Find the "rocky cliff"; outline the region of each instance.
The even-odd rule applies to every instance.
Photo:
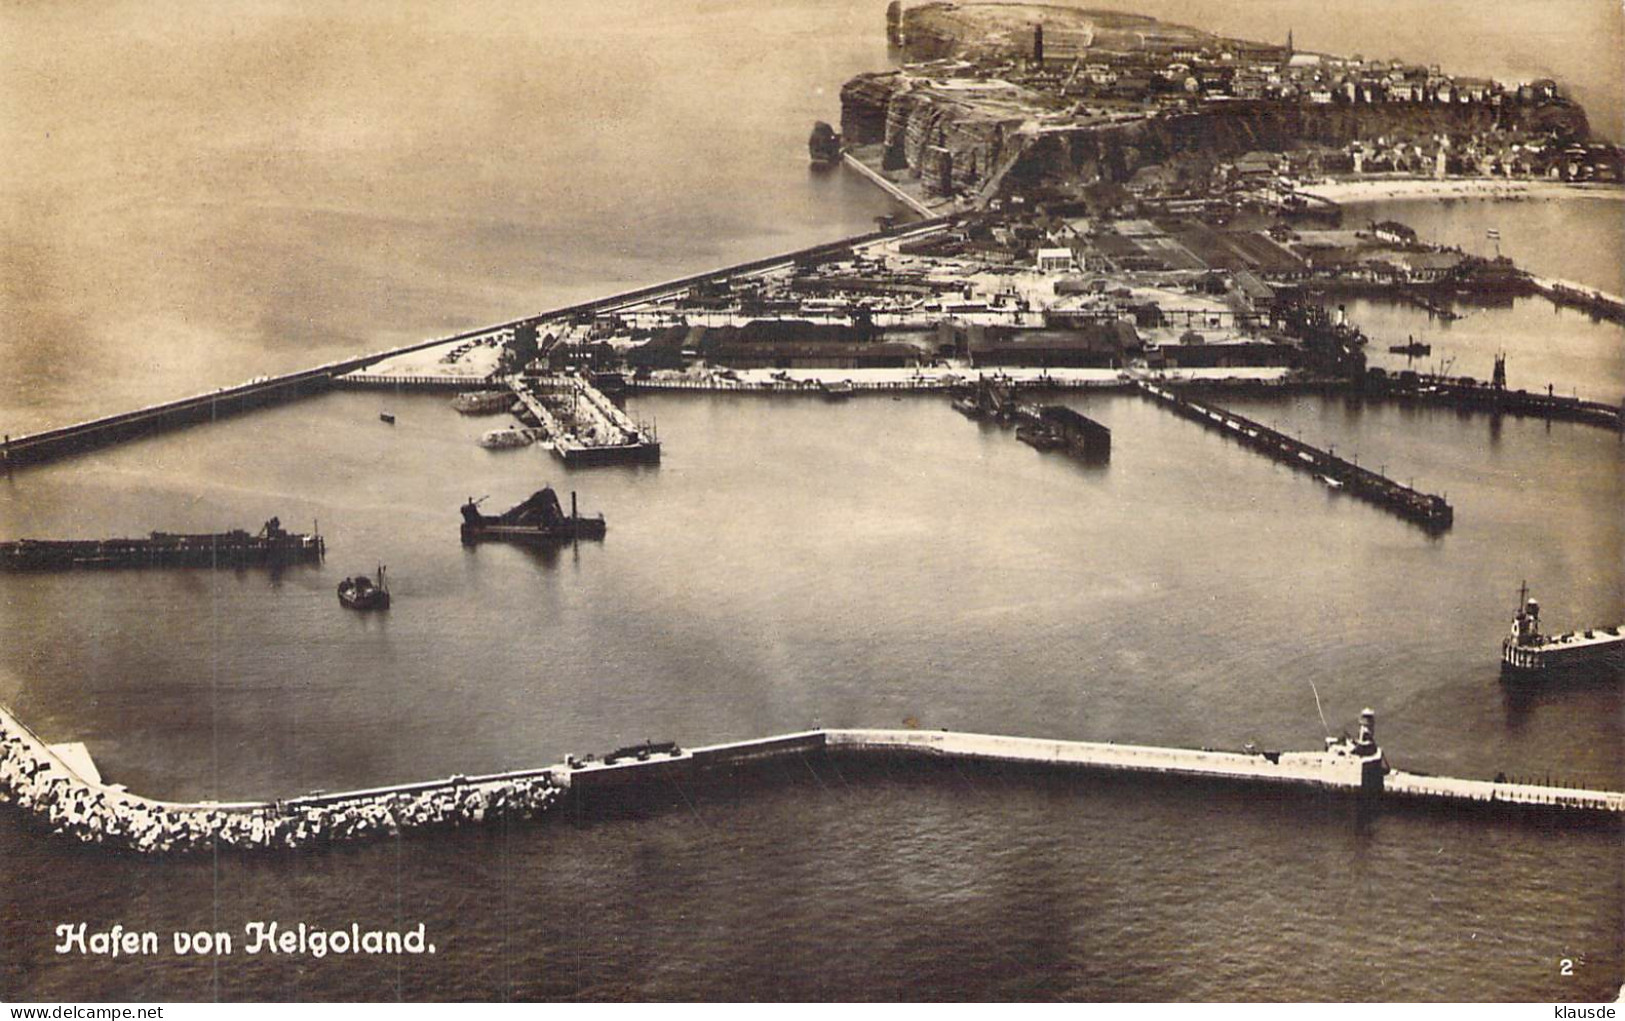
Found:
[[[1053,179],[1127,181],[1138,169],[1194,152],[1222,159],[1257,150],[1284,151],[1309,142],[1338,149],[1358,140],[1408,138],[1430,145],[1441,134],[1457,139],[1503,130],[1583,140],[1589,133],[1583,108],[1558,98],[1540,105],[1432,104],[1375,103],[1318,105],[1264,101],[1223,103],[1188,112],[1150,116],[1138,121],[1048,131],[1031,143],[1019,132],[1026,120],[1007,103],[976,103],[899,72],[861,75],[847,82],[842,91],[842,135],[849,146],[882,144],[886,169],[909,169],[935,194],[965,194],[983,187],[1004,163],[1015,161],[1009,179],[1030,185]]]

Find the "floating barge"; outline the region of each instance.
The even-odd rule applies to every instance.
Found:
[[[483,515],[478,508],[481,501],[471,498],[462,507],[461,539],[464,544],[471,545],[485,541],[498,541],[528,544],[544,544],[603,539],[608,529],[604,517],[582,517],[577,510],[576,492],[571,491],[571,511],[566,515],[554,490],[548,485],[501,515]]]
[[[1540,630],[1540,608],[1537,600],[1529,598],[1526,586],[1520,589],[1519,609],[1515,615],[1509,635],[1502,642],[1502,673],[1508,679],[1531,679],[1625,658],[1625,625],[1545,636]]]
[[[1109,428],[1069,408],[1058,405],[1039,405],[1022,401],[1011,381],[982,378],[952,401],[953,408],[973,420],[1016,425],[1016,435],[1019,440],[1041,451],[1060,450],[1094,463],[1109,461],[1112,436]]]
[[[1143,381],[1139,386],[1143,393],[1168,407],[1178,415],[1226,435],[1286,466],[1312,474],[1334,491],[1346,491],[1433,532],[1443,532],[1453,525],[1453,508],[1443,497],[1421,492],[1291,437],[1237,413],[1209,407]]]
[[[1111,451],[1111,434],[1109,428],[1067,407],[1055,405],[1042,405],[1034,407],[1023,406],[1020,414],[1024,421],[1017,429],[1017,438],[1040,450],[1061,450],[1088,461],[1097,463],[1109,460]]]
[[[255,535],[242,530],[210,534],[177,534],[152,532],[147,539],[121,538],[98,540],[24,540],[0,543],[0,571],[52,571],[99,568],[244,567],[277,566],[320,561],[325,553],[325,542],[319,534],[289,533],[274,516]]]

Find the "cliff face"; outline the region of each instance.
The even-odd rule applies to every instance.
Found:
[[[883,144],[883,166],[889,170],[908,169],[920,177],[927,191],[940,195],[973,191],[993,175],[1000,163],[1012,156],[1013,134],[1024,119],[989,107],[954,101],[935,94],[897,74],[863,75],[846,83],[842,91],[842,135],[849,145]]]
[[[1404,104],[1394,103],[1314,105],[1267,102],[1233,102],[1193,112],[1115,124],[1048,132],[1025,153],[1010,172],[1012,179],[1032,184],[1058,176],[1126,182],[1136,170],[1187,153],[1201,153],[1221,159],[1256,150],[1283,151],[1305,142],[1340,148],[1358,140],[1410,138],[1428,145],[1441,134],[1457,138],[1510,130],[1583,139],[1589,133],[1583,109],[1560,99],[1545,104],[1496,108],[1483,104]],[[860,75],[842,89],[842,133],[849,145],[883,144],[885,167],[914,171],[934,194],[966,193],[982,187],[1005,162],[1015,159],[1023,118],[994,103],[983,106],[946,96],[899,73]]]

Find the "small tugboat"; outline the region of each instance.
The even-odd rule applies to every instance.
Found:
[[[577,512],[576,493],[571,491],[571,511],[566,515],[554,490],[548,485],[501,515],[489,516],[481,513],[478,506],[485,498],[478,500],[470,497],[461,509],[462,518],[461,533],[462,543],[471,545],[483,541],[506,541],[528,543],[568,542],[583,539],[602,540],[607,530],[606,522],[601,514],[594,518],[581,517]]]
[[[1408,343],[1404,345],[1389,345],[1389,353],[1402,354],[1414,358],[1431,354],[1431,345],[1416,341],[1413,337],[1408,339]]]
[[[1597,628],[1551,636],[1540,633],[1539,602],[1528,597],[1527,584],[1520,588],[1519,607],[1512,624],[1510,633],[1502,642],[1502,676],[1522,678],[1603,661],[1625,653],[1625,626]]]
[[[337,589],[339,601],[345,607],[361,611],[387,609],[390,605],[390,596],[385,579],[385,568],[381,565],[377,568],[376,582],[364,575],[347,578],[340,582]]]

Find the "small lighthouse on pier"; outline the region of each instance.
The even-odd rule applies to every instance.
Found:
[[[1361,787],[1369,791],[1381,791],[1383,787],[1383,778],[1388,769],[1375,735],[1375,711],[1368,707],[1361,711],[1358,735],[1351,750],[1361,761]]]
[[[1357,737],[1351,740],[1346,733],[1340,738],[1326,737],[1328,755],[1344,760],[1353,759],[1359,763],[1360,789],[1371,792],[1381,792],[1384,786],[1384,778],[1389,769],[1375,735],[1375,711],[1368,707],[1361,711]]]

